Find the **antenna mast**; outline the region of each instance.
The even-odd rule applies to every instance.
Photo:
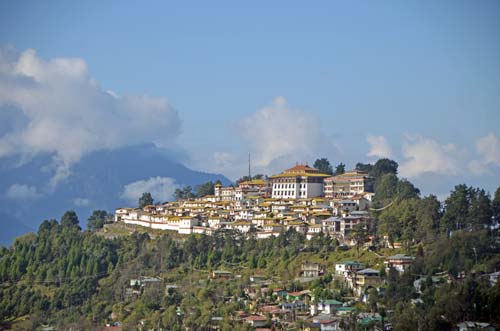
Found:
[[[251,166],[250,151],[248,154],[248,175],[250,181],[252,179],[251,174]]]

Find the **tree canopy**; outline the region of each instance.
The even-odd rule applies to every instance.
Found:
[[[345,173],[345,169],[346,165],[344,163],[340,163],[336,166],[335,171],[335,175],[339,175]]]
[[[77,215],[74,210],[70,210],[66,212],[65,212],[61,219],[61,226],[66,227],[78,227],[79,223],[79,220]]]
[[[317,169],[322,173],[329,174],[333,174],[333,170],[332,166],[328,160],[327,158],[319,158],[321,159],[316,159],[316,160],[313,165],[313,167]]]
[[[154,204],[154,200],[150,192],[144,192],[140,198],[139,199],[138,204],[139,208],[143,208],[148,205],[152,205]]]
[[[88,218],[87,223],[87,228],[91,231],[95,231],[103,227],[107,220],[109,216],[107,212],[103,210],[94,210],[91,216]]]
[[[386,174],[392,174],[397,175],[398,166],[398,162],[386,158],[380,159],[373,165],[373,166],[369,174],[377,179],[382,176]]]

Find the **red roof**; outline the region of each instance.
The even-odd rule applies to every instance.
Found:
[[[297,165],[289,169],[285,170],[285,172],[319,172],[318,169],[307,166],[309,165],[298,164]]]
[[[336,321],[332,319],[330,321],[330,319],[328,320],[324,320],[318,321],[321,323],[319,324],[323,324],[327,325],[332,323]]]
[[[278,305],[268,305],[266,306],[262,306],[261,309],[263,312],[269,312],[280,308],[279,307]]]
[[[256,321],[263,321],[267,320],[266,317],[255,315],[251,315],[253,316],[246,317],[245,320]]]

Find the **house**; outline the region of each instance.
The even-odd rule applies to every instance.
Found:
[[[236,199],[235,194],[235,188],[231,186],[227,187],[222,187],[222,185],[218,184],[217,183],[214,187],[214,191],[215,195],[217,201],[233,201]]]
[[[323,300],[315,304],[311,304],[310,307],[310,312],[311,316],[314,316],[320,313],[327,314],[333,314],[337,308],[341,307],[343,303],[333,299],[329,299],[331,300]]]
[[[322,270],[319,264],[315,263],[314,263],[304,262],[306,263],[302,263],[300,275],[303,277],[308,278],[314,278],[319,277],[322,272]]]
[[[277,296],[283,298],[285,298],[286,297],[288,292],[284,289],[280,288],[276,288],[278,289],[273,290],[272,294],[273,296]]]
[[[327,174],[323,174],[317,169],[301,164],[297,164],[296,166],[286,170],[280,174],[274,175],[269,177],[272,189],[272,198],[279,199],[303,199],[317,197],[323,195],[323,179],[330,176]]]
[[[368,269],[363,269],[355,273],[353,278],[351,280],[351,287],[353,288],[354,292],[357,296],[361,296],[364,292],[370,288],[375,288],[381,281],[378,270],[367,268]]]
[[[422,292],[422,283],[425,283],[427,280],[427,276],[423,276],[418,279],[416,279],[413,283],[413,285],[418,294]],[[438,284],[442,281],[443,277],[433,276],[430,278],[432,279],[432,283],[433,285]]]
[[[415,258],[404,254],[395,254],[397,255],[389,256],[384,263],[387,265],[386,270],[387,268],[387,272],[391,267],[398,271],[399,273],[403,273],[405,271],[410,267],[413,262]]]
[[[365,326],[375,322],[375,323],[383,321],[382,320],[382,318],[380,314],[376,313],[370,313],[362,312],[357,316],[357,320],[360,325]]]
[[[488,323],[479,322],[465,321],[460,323],[459,324],[458,322],[456,331],[495,331],[496,329],[495,327]]]
[[[297,301],[284,303],[281,304],[281,308],[284,310],[302,310],[307,308],[306,304],[302,301],[298,300]]]
[[[232,272],[220,270],[216,270],[212,272],[211,278],[214,279],[228,279],[232,278]]]
[[[255,327],[262,327],[267,325],[267,318],[259,315],[252,315],[245,318],[243,319],[252,326]]]
[[[343,275],[345,278],[349,273],[356,272],[365,268],[365,266],[363,263],[355,261],[343,261],[345,262],[336,263],[335,268],[335,274],[338,275]]]
[[[260,282],[264,281],[268,279],[266,276],[262,275],[253,275],[249,277],[251,283],[252,282]]]
[[[310,293],[312,293],[308,290],[302,290],[304,291],[292,292],[288,292],[288,294],[286,296],[287,301],[295,301],[300,300],[306,297],[306,296],[310,297]]]
[[[338,320],[331,319],[327,319],[325,320],[321,320],[319,321],[320,325],[320,331],[341,331],[342,329],[340,325],[340,321]]]
[[[148,277],[142,276],[136,279],[130,279],[130,287],[144,287],[159,286],[161,282],[161,279],[154,277]]]
[[[365,192],[373,192],[373,186],[375,178],[370,176],[365,172],[355,169],[336,176],[325,178],[325,187],[324,192],[326,198],[332,198],[339,199],[352,197],[357,194],[361,194]]]
[[[339,316],[343,316],[348,315],[356,311],[356,308],[352,307],[340,307],[336,309],[336,315]]]

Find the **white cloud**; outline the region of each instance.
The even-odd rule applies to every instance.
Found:
[[[34,186],[30,186],[23,184],[17,184],[17,183],[10,186],[7,191],[6,194],[7,197],[13,199],[36,199],[40,197],[41,197],[41,195]]]
[[[77,58],[58,58],[46,61],[38,57],[35,51],[30,48],[19,55],[7,49],[0,49],[0,107],[14,107],[20,110],[27,121],[26,126],[5,132],[0,132],[0,157],[11,155],[30,156],[40,153],[48,153],[53,155],[55,174],[51,181],[52,187],[70,174],[71,166],[80,160],[83,155],[96,150],[109,149],[147,142],[152,142],[162,146],[169,146],[180,132],[180,120],[177,112],[170,106],[165,98],[145,96],[119,96],[100,87],[90,76],[85,61]]]
[[[223,169],[227,167],[232,165],[233,161],[233,158],[231,154],[226,152],[214,152],[213,154],[213,158],[215,162],[215,165],[217,169]]]
[[[89,205],[90,204],[90,200],[85,198],[75,198],[74,200],[73,198],[73,203],[75,206],[84,207]]]
[[[500,166],[500,141],[497,137],[495,133],[491,132],[489,134],[476,140],[475,145],[476,151],[480,158],[472,160],[468,163],[468,169],[475,175],[482,175],[490,172],[489,166]]]
[[[176,184],[174,178],[164,177],[152,177],[145,180],[136,181],[128,184],[124,186],[123,192],[121,198],[125,199],[133,203],[137,202],[144,192],[150,192],[156,202],[161,201],[161,202],[166,201],[171,199],[175,190],[180,186]]]
[[[482,162],[478,160],[470,160],[467,165],[470,172],[474,175],[482,175],[488,173],[488,167]]]
[[[412,178],[427,173],[431,173],[451,175],[456,175],[459,170],[456,145],[448,144],[443,145],[432,139],[419,136],[414,137],[407,137],[402,150],[403,155],[406,160],[399,167],[400,174],[404,177]]]
[[[479,154],[482,158],[485,164],[492,164],[500,167],[500,141],[495,134],[491,132],[486,136],[481,138],[476,141],[476,149]]]
[[[371,145],[370,150],[367,154],[367,156],[372,157],[388,158],[392,157],[392,150],[387,140],[384,136],[367,136],[367,142]]]
[[[271,104],[257,111],[244,119],[239,123],[238,132],[247,144],[252,155],[252,169],[255,165],[256,171],[266,171],[270,173],[281,170],[299,162],[304,162],[320,156],[325,156],[324,153],[333,151],[335,147],[321,130],[321,123],[315,115],[301,110],[290,108],[284,97],[277,97]]]

